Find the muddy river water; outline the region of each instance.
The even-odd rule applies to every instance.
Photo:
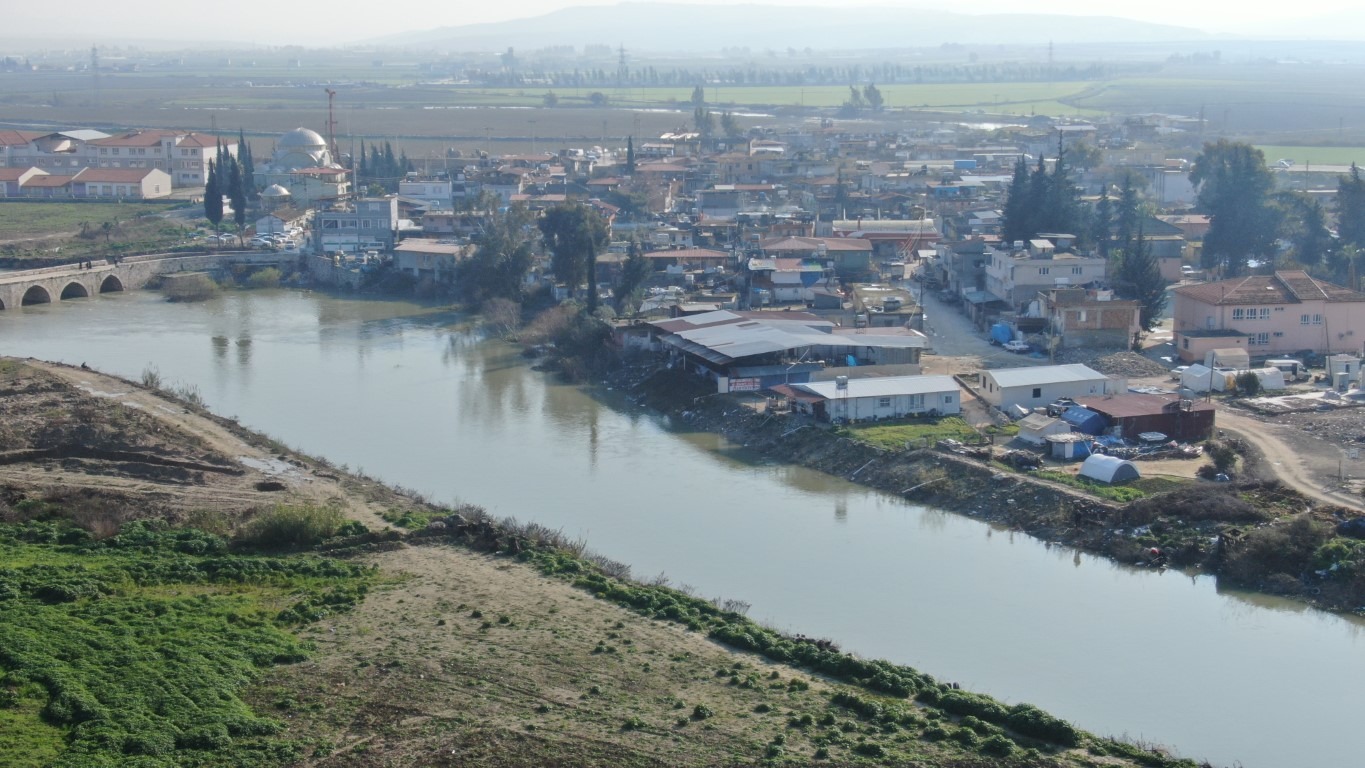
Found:
[[[1211,578],[1130,569],[798,468],[759,461],[713,435],[692,433],[608,393],[562,385],[529,368],[514,348],[484,340],[452,312],[403,302],[355,300],[285,290],[228,294],[201,304],[170,304],[148,291],[0,311],[0,353],[65,361],[135,378],[150,364],[168,381],[195,385],[212,409],[301,449],[443,501],[479,503],[496,514],[534,521],[587,540],[592,549],[632,565],[636,577],[664,576],[701,594],[748,601],[752,617],[782,629],[836,639],[844,649],[901,662],[1009,702],[1030,701],[1091,731],[1168,746],[1184,756],[1251,768],[1355,766],[1365,751],[1365,624],[1277,599],[1219,590]]]

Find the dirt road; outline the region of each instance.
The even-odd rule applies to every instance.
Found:
[[[1286,427],[1252,418],[1220,406],[1216,418],[1217,427],[1243,439],[1255,446],[1263,455],[1270,471],[1282,482],[1309,497],[1328,504],[1344,506],[1355,510],[1365,510],[1360,497],[1343,491],[1337,485],[1324,482],[1323,468],[1335,465],[1334,457],[1326,454],[1338,452],[1335,447],[1324,443],[1321,450],[1305,450],[1302,445],[1296,447],[1292,442],[1303,444],[1303,439],[1293,440],[1282,433]]]

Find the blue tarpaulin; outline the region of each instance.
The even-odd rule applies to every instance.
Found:
[[[856,367],[857,364],[856,359],[852,354],[846,355],[847,367]]]
[[[1099,435],[1104,431],[1106,424],[1104,417],[1098,413],[1085,408],[1073,406],[1062,412],[1061,419],[1072,425],[1073,431],[1091,435]]]
[[[991,327],[990,334],[991,339],[999,344],[1003,344],[1013,339],[1013,332],[1007,324],[1003,323],[997,323]]]

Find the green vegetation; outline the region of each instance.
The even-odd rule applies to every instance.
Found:
[[[1040,471],[1034,474],[1038,478],[1066,485],[1086,492],[1101,498],[1121,503],[1128,503],[1145,497],[1148,493],[1132,485],[1112,485],[1060,471]]]
[[[211,765],[270,766],[287,764],[299,756],[291,745],[272,737],[281,725],[255,713],[238,697],[243,688],[269,666],[302,660],[308,650],[284,628],[353,606],[363,595],[372,572],[361,566],[313,557],[282,559],[230,553],[226,541],[218,536],[147,521],[128,523],[116,536],[94,542],[84,530],[61,523],[34,522],[0,525],[0,682],[0,761],[9,766],[207,766]]]
[[[97,230],[103,222],[124,222],[144,216],[163,212],[177,206],[165,203],[150,203],[44,202],[12,202],[0,207],[0,231],[8,238],[42,237],[61,234],[74,235],[84,228]]]
[[[980,434],[961,417],[951,416],[934,419],[915,419],[898,422],[884,422],[843,426],[839,429],[853,439],[886,449],[899,450],[908,447],[922,447],[926,444],[931,445],[941,439],[953,439],[964,442],[979,442]]]
[[[272,267],[269,267],[252,272],[248,277],[246,281],[247,287],[254,289],[271,288],[275,288],[279,286],[281,278],[281,273],[279,269]]]
[[[330,507],[298,506],[278,505],[272,509],[252,519],[239,534],[238,539],[248,545],[268,549],[287,549],[310,547],[338,534],[344,523],[344,517],[339,509]]]
[[[1314,165],[1336,165],[1347,166],[1353,163],[1365,163],[1365,148],[1357,146],[1297,146],[1275,145],[1257,145],[1256,148],[1263,152],[1264,156],[1273,163],[1281,159],[1288,159],[1309,170]]]
[[[217,295],[219,288],[218,284],[206,273],[177,273],[163,276],[162,283],[162,291],[171,302],[187,302],[204,301],[212,298]]]

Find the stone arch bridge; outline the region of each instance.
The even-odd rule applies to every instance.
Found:
[[[27,305],[52,303],[70,299],[94,297],[100,294],[143,288],[149,281],[162,274],[185,271],[223,271],[236,267],[291,267],[299,261],[299,255],[282,252],[241,251],[185,255],[165,254],[126,257],[115,264],[93,261],[91,269],[73,265],[6,272],[0,272],[0,310],[11,310]]]

